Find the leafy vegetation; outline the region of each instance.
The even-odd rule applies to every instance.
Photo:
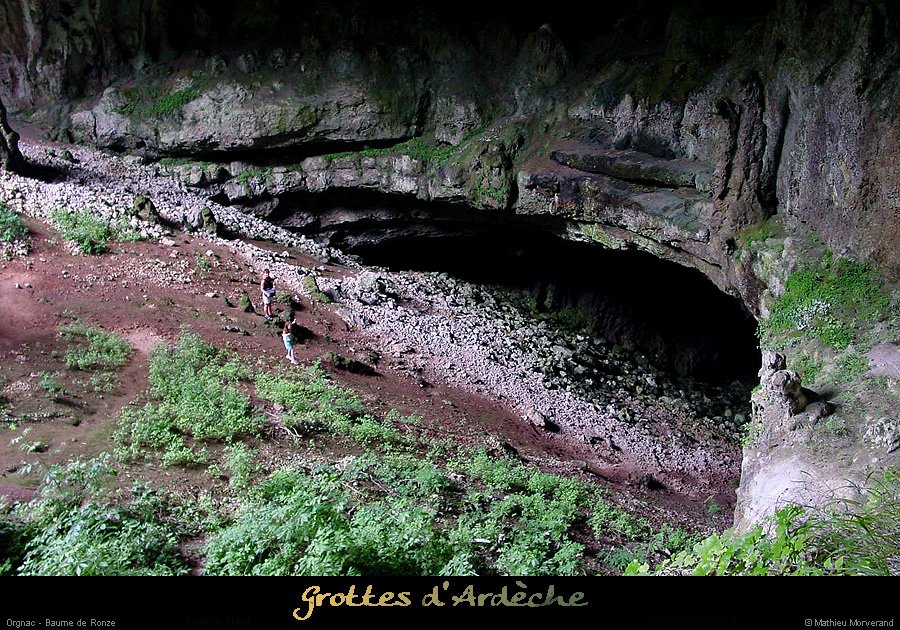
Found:
[[[450,547],[444,534],[433,524],[433,513],[400,497],[390,497],[351,509],[349,492],[343,484],[342,475],[333,470],[321,469],[310,475],[296,469],[287,469],[276,473],[254,491],[253,502],[240,515],[234,524],[211,537],[205,550],[207,558],[206,573],[213,575],[330,575],[439,574],[449,558]]]
[[[20,215],[10,209],[0,200],[0,242],[12,242],[21,238],[28,234],[28,229]]]
[[[88,326],[82,322],[76,320],[69,324],[63,325],[58,328],[59,335],[68,341],[64,359],[68,368],[87,371],[109,371],[116,370],[124,365],[131,356],[132,348],[128,342],[115,334],[108,333],[99,328]]]
[[[169,508],[159,495],[145,488],[134,487],[127,502],[115,502],[108,498],[100,499],[106,480],[115,474],[108,457],[103,456],[86,462],[74,462],[65,467],[53,466],[47,474],[36,499],[0,516],[0,545],[5,551],[0,566],[0,575],[172,575],[188,572],[178,548],[180,530],[165,515]]]
[[[98,218],[88,209],[77,211],[66,209],[56,209],[51,214],[51,218],[56,225],[62,237],[75,243],[80,251],[86,254],[93,255],[102,254],[109,250],[109,242],[114,241],[134,242],[141,238],[139,233],[122,221],[108,221]]]
[[[229,481],[230,486],[240,491],[248,488],[255,469],[254,462],[255,452],[241,443],[238,443],[227,446],[225,449],[226,460],[225,465],[226,470],[231,474]]]
[[[837,359],[836,366],[839,376],[842,381],[852,381],[864,375],[869,369],[869,361],[867,357],[856,352],[851,351],[844,354]]]
[[[44,371],[39,374],[38,386],[45,391],[50,398],[63,394],[65,390],[57,381],[55,375],[49,372]]]
[[[869,488],[861,490],[862,500],[838,500],[823,512],[810,512],[797,505],[786,506],[777,512],[771,534],[762,525],[739,537],[729,533],[712,535],[658,565],[654,572],[659,574],[682,573],[699,575],[892,575],[900,564],[900,539],[896,536],[900,528],[900,477],[895,470],[889,470]],[[651,572],[647,563],[632,562],[625,573],[633,576]]]
[[[209,273],[212,267],[210,262],[203,256],[198,253],[195,259],[196,267],[199,273],[204,274]]]
[[[331,382],[317,363],[299,375],[295,372],[285,373],[260,372],[256,378],[256,392],[259,397],[282,406],[286,410],[282,420],[283,424],[302,436],[326,430],[350,437],[361,444],[371,444],[375,443],[400,445],[408,442],[408,438],[393,425],[392,421],[400,418],[393,416],[380,420],[366,412],[363,403],[350,392]]]
[[[742,447],[746,448],[755,445],[757,441],[763,434],[765,426],[763,422],[755,419],[752,419],[741,426],[741,438],[740,442]]]
[[[217,575],[455,575],[497,573],[521,575],[579,573],[583,547],[567,534],[591,492],[585,485],[477,454],[471,470],[493,483],[460,496],[460,487],[432,463],[402,454],[379,456],[370,453],[347,464],[342,470],[327,466],[308,472],[294,468],[278,471],[252,492],[251,500],[232,525],[209,538],[206,573]]]
[[[250,491],[245,505],[233,523],[208,539],[206,572],[215,575],[448,575],[498,574],[509,575],[579,574],[585,571],[584,545],[575,538],[588,521],[596,537],[627,542],[631,548],[623,547],[616,561],[622,565],[622,557],[646,559],[666,555],[694,540],[685,531],[666,528],[652,535],[647,524],[606,503],[595,489],[582,482],[544,473],[505,458],[492,457],[483,449],[459,451],[444,472],[435,462],[396,452],[380,455],[372,451],[336,467],[327,465],[308,470],[290,468],[277,471]]]
[[[830,253],[817,267],[798,269],[788,278],[784,295],[772,306],[770,318],[761,322],[759,330],[760,337],[764,344],[771,347],[781,347],[792,336],[800,335],[819,340],[829,346],[842,350],[856,340],[856,321],[861,320],[873,320],[889,306],[889,296],[881,291],[874,271],[870,266],[845,259],[834,260]]]
[[[123,412],[113,436],[116,456],[126,462],[144,458],[148,449],[161,451],[164,465],[200,466],[208,461],[206,447],[198,448],[189,442],[231,441],[238,436],[256,434],[263,421],[250,405],[249,397],[240,391],[239,385],[249,379],[249,373],[235,358],[205,342],[192,333],[182,333],[176,346],[172,348],[162,344],[153,350],[150,357],[149,400],[142,408],[130,407]]]

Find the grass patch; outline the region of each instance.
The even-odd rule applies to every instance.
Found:
[[[119,382],[117,371],[126,364],[133,352],[133,348],[125,339],[96,327],[91,327],[75,319],[72,323],[58,326],[58,334],[68,341],[64,357],[65,362],[68,368],[92,373],[89,378],[74,381],[75,385],[87,387],[96,392],[109,393],[115,390]],[[44,383],[42,378],[41,386],[50,394],[49,383]]]
[[[745,248],[750,248],[755,242],[764,242],[774,236],[774,229],[771,222],[767,221],[755,226],[747,229],[741,232],[739,239]]]
[[[804,354],[798,358],[790,357],[790,364],[789,368],[799,373],[805,383],[813,383],[822,371],[823,363],[808,355]]]
[[[248,448],[242,443],[237,443],[225,447],[225,462],[224,467],[230,473],[229,486],[239,491],[245,490],[249,487],[251,478],[256,469],[254,462],[256,452]]]
[[[316,302],[323,304],[328,304],[332,303],[331,297],[321,291],[314,276],[308,275],[302,281],[304,286],[309,290],[311,299]]]
[[[235,176],[235,180],[246,186],[251,181],[267,180],[274,173],[273,168],[269,167],[257,167],[246,169],[240,172]]]
[[[74,242],[82,253],[93,255],[102,254],[109,250],[110,241],[135,242],[141,239],[139,232],[135,230],[122,220],[114,221],[109,221],[98,218],[88,209],[77,211],[66,209],[58,209],[51,212],[51,217],[63,238]]]
[[[432,137],[419,136],[390,147],[375,149],[367,149],[360,151],[349,151],[326,154],[320,156],[329,161],[350,157],[377,157],[391,155],[397,156],[406,155],[413,159],[433,166],[440,167],[453,163],[459,165],[462,157],[464,153],[463,149],[466,145],[485,131],[489,124],[485,124],[469,134],[456,146],[436,142]]]
[[[0,242],[4,242],[9,243],[20,239],[28,235],[28,229],[20,215],[7,207],[1,200],[0,202]]]
[[[869,361],[867,357],[856,352],[850,351],[839,357],[835,365],[840,380],[844,382],[854,381],[864,375],[869,369]]]
[[[167,117],[180,110],[187,104],[200,96],[200,91],[193,86],[174,91],[159,87],[142,87],[125,88],[121,92],[126,99],[126,103],[117,112],[127,116],[138,118]]]
[[[240,391],[239,385],[249,378],[249,374],[235,357],[204,342],[194,334],[183,332],[174,348],[161,344],[150,353],[149,400],[142,408],[132,407],[125,410],[112,437],[116,456],[125,462],[143,459],[149,451],[159,451],[165,466],[199,466],[208,463],[208,452],[198,443],[220,441],[230,442],[239,436],[256,435],[263,420],[251,407],[249,397]]]
[[[834,260],[830,252],[818,267],[798,269],[788,278],[784,294],[772,307],[770,317],[759,324],[759,337],[767,347],[782,348],[791,337],[802,336],[819,340],[829,346],[842,350],[857,339],[856,329],[858,320],[874,320],[889,307],[890,297],[881,291],[874,269],[868,265],[844,259]]]

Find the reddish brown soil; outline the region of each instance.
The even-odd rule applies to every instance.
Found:
[[[147,387],[147,352],[160,340],[173,341],[186,326],[214,345],[229,347],[248,358],[272,365],[285,364],[279,331],[265,324],[261,316],[225,306],[224,295],[235,305],[243,291],[257,304],[257,281],[245,260],[220,246],[178,233],[175,248],[153,243],[113,244],[111,252],[100,256],[71,255],[46,225],[32,220],[33,250],[29,256],[0,263],[0,399],[9,415],[19,419],[17,428],[0,430],[0,494],[14,501],[28,499],[48,465],[109,450],[109,438],[119,411]],[[673,520],[726,523],[729,497],[717,497],[725,509],[722,514],[710,516],[703,503],[648,490],[623,478],[588,446],[549,435],[520,420],[501,404],[450,387],[422,382],[420,377],[387,360],[377,363],[378,376],[361,376],[335,371],[334,378],[355,391],[376,414],[392,410],[424,417],[425,433],[470,444],[483,443],[493,450],[513,451],[554,473],[582,475],[597,482],[626,489],[630,497],[670,509]],[[66,313],[73,313],[85,322],[123,335],[136,347],[133,357],[119,374],[120,384],[111,394],[97,394],[80,382],[87,375],[66,368],[63,358],[67,341],[57,335],[57,326],[70,320]],[[331,307],[304,303],[297,321],[312,332],[312,337],[294,348],[301,368],[330,351],[359,356],[366,348]],[[144,464],[133,466],[125,475],[181,482],[198,493],[210,480],[200,472],[178,471]],[[261,456],[276,460],[290,459],[293,443],[285,439],[260,443]],[[31,429],[25,440],[39,440],[48,446],[43,453],[27,453],[9,442],[27,427]],[[53,373],[66,392],[54,400],[37,384],[43,371]],[[162,267],[192,278],[190,284],[159,280],[146,270]],[[320,265],[299,252],[289,252],[296,263]],[[214,267],[205,272],[196,264],[198,259],[210,261]],[[206,250],[214,250],[215,257],[205,257]],[[343,270],[329,266],[334,274]],[[285,248],[266,245],[280,252]]]

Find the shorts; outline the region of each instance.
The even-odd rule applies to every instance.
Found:
[[[287,350],[292,350],[293,346],[293,340],[289,337],[283,337],[283,341],[284,345]]]
[[[269,305],[273,302],[273,298],[272,296],[265,293],[263,293],[262,296],[262,300],[264,305]]]

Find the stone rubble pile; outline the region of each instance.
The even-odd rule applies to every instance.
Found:
[[[734,465],[722,454],[734,445],[747,416],[746,391],[694,386],[687,388],[651,366],[639,364],[625,351],[576,333],[555,330],[526,315],[491,289],[476,286],[441,273],[400,273],[369,271],[339,279],[319,278],[319,284],[343,305],[342,313],[349,323],[369,333],[376,348],[416,375],[438,378],[503,402],[517,410],[525,421],[600,446],[637,469],[664,475],[672,487],[680,485],[679,473],[693,478],[678,490],[688,490],[705,473],[720,473]]]

